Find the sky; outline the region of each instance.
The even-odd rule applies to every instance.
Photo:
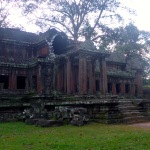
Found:
[[[128,7],[129,7],[135,10],[136,11],[136,15],[130,15],[126,13],[122,12],[120,13],[123,13],[124,18],[131,18],[131,19],[136,26],[141,30],[150,31],[150,21],[149,17],[150,11],[150,0],[120,0],[121,2],[122,3]],[[15,14],[15,16],[11,16],[11,21],[12,19],[14,23],[15,21],[15,24],[19,25],[20,23],[24,25],[25,25],[25,30],[29,32],[35,32],[39,31],[39,28],[29,22],[28,21],[26,18],[22,17],[20,17],[21,15],[21,11],[20,13],[18,9],[17,14],[14,12]],[[125,23],[127,23],[126,21]]]
[[[150,31],[150,21],[149,17],[150,11],[150,0],[124,0],[124,1],[124,5],[125,4],[129,7],[134,9],[136,11],[136,15],[135,16],[131,16],[131,18],[137,27],[141,30],[143,30]],[[122,1],[123,1],[123,0],[120,0]]]

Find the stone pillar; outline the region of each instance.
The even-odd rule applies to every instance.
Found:
[[[42,94],[43,86],[42,88],[42,83],[41,79],[42,81],[41,74],[41,66],[39,64],[37,72],[37,90],[39,94]]]
[[[107,75],[106,62],[104,58],[102,58],[102,60],[100,62],[100,90],[102,94],[106,94],[107,90]]]
[[[12,87],[12,77],[13,73],[9,75],[9,90],[12,91],[13,90]]]
[[[61,90],[60,77],[60,70],[58,69],[60,69],[58,65],[57,64],[56,71],[56,79],[57,83],[56,84],[56,90],[59,91]]]
[[[121,86],[121,94],[124,95],[125,93],[125,83],[126,82],[122,81]]]
[[[135,95],[135,87],[133,82],[132,81],[130,88],[130,95],[133,96]]]
[[[87,94],[87,62],[86,58],[83,58],[83,94]]]
[[[95,92],[95,75],[94,62],[93,63],[91,59],[89,62],[89,92],[90,94],[94,94]]]
[[[32,81],[33,83],[32,78],[32,74],[30,69],[27,73],[26,78],[26,89],[30,91],[34,90],[33,89],[33,85]]]
[[[135,80],[135,84],[137,87],[137,96],[141,96],[140,97],[144,94],[143,93],[142,85],[143,87],[142,82],[142,71],[138,70],[137,70]]]
[[[82,78],[83,74],[82,76],[83,66],[82,67],[83,62],[82,58],[79,58],[79,69],[78,78],[78,82],[79,86],[78,84],[78,90],[79,94],[83,94],[82,91],[82,86],[83,82]]]
[[[130,82],[129,87],[129,94],[131,97],[132,93],[132,88],[131,90],[132,86]]]
[[[74,84],[73,71],[73,66],[72,66],[70,58],[67,58],[67,94],[73,94],[74,92]]]
[[[79,94],[87,94],[87,65],[86,58],[84,56],[80,56],[79,59],[79,73],[78,77],[79,85]]]
[[[11,91],[15,91],[17,88],[17,77],[15,71],[13,72],[12,73],[9,77],[9,88]]]
[[[68,92],[67,91],[67,66],[68,65],[64,64],[64,76],[63,81],[64,79],[63,85],[64,93]]]
[[[53,64],[52,74],[53,78],[52,79],[52,91],[55,92],[56,90],[56,66],[57,68],[55,60]]]

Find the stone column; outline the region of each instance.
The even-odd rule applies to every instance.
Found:
[[[89,90],[90,94],[94,94],[95,92],[95,73],[94,66],[94,62],[91,61],[93,60],[89,60],[89,88],[90,92]]]
[[[61,90],[60,77],[60,72],[58,64],[56,67],[56,82],[57,80],[56,86],[56,90],[59,91]]]
[[[33,90],[33,86],[32,75],[31,71],[29,69],[29,73],[28,71],[26,78],[27,76],[28,85],[28,89],[29,91]]]
[[[122,81],[121,86],[121,94],[124,95],[125,93],[125,83],[126,82]]]
[[[15,91],[17,88],[17,77],[15,71],[13,71],[12,74],[9,79],[10,85],[9,83],[9,88],[13,91]]]
[[[65,62],[64,67],[64,73],[63,71],[64,75],[63,81],[64,79],[63,85],[64,93],[68,92],[67,91],[67,66]]]
[[[130,95],[133,96],[135,95],[135,87],[133,81],[131,82],[130,91]]]
[[[87,94],[87,63],[86,58],[83,58],[83,94]]]
[[[73,71],[73,67],[71,62],[71,58],[68,57],[67,60],[67,94],[73,94],[74,92],[74,84]]]
[[[129,87],[129,93],[130,97],[132,95],[132,91],[131,87],[132,89],[132,84],[130,82]]]
[[[137,96],[142,96],[143,95],[142,82],[142,71],[138,70],[137,69],[135,80],[135,84],[137,87]]]
[[[86,58],[85,57],[81,55],[79,58],[79,74],[78,78],[79,84],[79,94],[87,94],[87,65]]]
[[[42,88],[42,83],[41,79],[42,81],[41,72],[41,66],[39,64],[37,72],[37,90],[39,94],[42,94],[43,86]]]
[[[101,61],[100,59],[100,90],[102,94],[106,94],[107,90],[107,75],[106,62],[104,58],[103,57]]]

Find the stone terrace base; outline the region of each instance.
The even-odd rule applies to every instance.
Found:
[[[145,101],[141,99],[127,99],[116,96],[110,97],[100,96],[102,97],[90,96],[68,96],[64,95],[50,96],[35,96],[29,95],[19,96],[12,95],[6,96],[3,95],[0,99],[0,122],[7,121],[12,121],[16,119],[15,115],[19,113],[23,112],[23,110],[27,108],[31,108],[34,105],[41,106],[47,109],[48,114],[50,114],[55,111],[55,108],[60,106],[63,107],[80,107],[87,108],[87,113],[90,119],[90,121],[93,121],[105,123],[127,123],[129,124],[134,123],[145,122],[150,120],[149,118],[150,118],[148,113],[150,108],[150,101]],[[7,119],[4,118],[9,118]]]

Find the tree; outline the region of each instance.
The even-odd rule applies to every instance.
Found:
[[[99,32],[101,31],[101,27],[105,24],[109,24],[113,21],[116,21],[121,19],[122,18],[117,10],[120,8],[130,11],[130,10],[125,7],[121,6],[121,3],[117,0],[35,0],[24,0],[24,13],[27,15],[32,14],[36,18],[31,18],[32,21],[35,21],[37,25],[38,25],[42,28],[49,27],[53,27],[61,29],[61,31],[65,32],[72,38],[77,42],[78,38],[82,36],[83,34],[82,32],[86,24],[90,25],[92,29],[88,35],[93,36],[92,32],[96,31]],[[98,39],[96,38],[94,37],[94,39]]]
[[[127,59],[131,59],[134,57],[138,58],[143,64],[145,72],[144,72],[146,77],[148,77],[150,74],[150,32],[142,31],[138,30],[138,28],[134,25],[130,23],[130,24],[124,27],[115,28],[114,31],[108,28],[106,29],[110,31],[106,33],[110,33],[108,34],[102,38],[102,40],[100,43],[100,49],[107,49],[116,51],[120,51],[124,53],[127,57]]]
[[[9,18],[12,12],[12,10],[11,12],[12,8],[16,7],[18,3],[18,1],[16,0],[1,0],[0,3],[0,27],[8,27],[12,26],[10,19],[11,18]]]

